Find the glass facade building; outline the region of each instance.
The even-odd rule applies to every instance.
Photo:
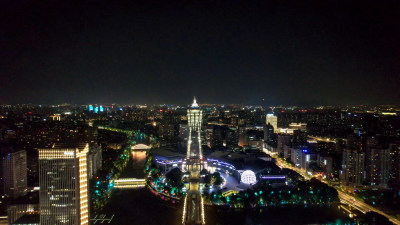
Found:
[[[44,149],[39,149],[39,161],[40,209],[40,223],[43,225],[59,225],[57,224],[69,225],[88,224],[89,218],[88,178],[87,169],[87,155],[89,148],[89,144],[76,144],[72,145],[62,144],[55,144],[52,148]]]

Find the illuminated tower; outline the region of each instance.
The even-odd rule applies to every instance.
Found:
[[[183,211],[182,224],[187,225],[205,225],[205,220],[203,199],[200,192],[200,172],[205,166],[203,160],[201,145],[201,136],[202,116],[202,112],[197,103],[195,97],[192,106],[188,109],[187,113],[188,119],[188,135],[187,156],[184,161],[182,165],[185,171],[189,172],[189,187],[188,192],[184,201],[184,207]]]
[[[83,225],[89,223],[89,209],[87,163],[87,154],[89,150],[89,144],[54,144],[52,148],[43,149],[39,149],[39,179],[40,193],[39,197],[40,211],[40,224],[45,225]]]
[[[195,97],[192,106],[187,110],[189,133],[187,149],[187,158],[198,158],[202,159],[203,158],[202,154],[201,141],[201,136],[202,116],[202,112],[196,101]]]

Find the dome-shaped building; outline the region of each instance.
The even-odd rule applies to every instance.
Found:
[[[248,185],[252,185],[256,183],[257,181],[256,176],[254,172],[250,170],[248,170],[244,171],[241,175],[241,183],[248,184]]]

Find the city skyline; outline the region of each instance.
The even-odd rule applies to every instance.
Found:
[[[0,225],[78,225],[169,224],[173,225],[316,224],[359,224],[400,225],[400,1],[274,0],[206,0],[134,1],[85,0],[81,1],[0,1],[0,123]]]
[[[32,103],[37,104],[55,104],[66,102],[81,104],[89,102],[151,104],[183,104],[189,100],[186,96],[199,96],[203,102],[224,103],[279,105],[393,104],[400,101],[398,56],[400,34],[398,9],[399,3],[386,1],[376,4],[367,1],[363,3],[326,1],[322,2],[306,2],[241,1],[216,3],[207,1],[155,3],[146,1],[123,4],[101,1],[94,3],[76,3],[68,2],[57,4],[35,3],[0,3],[3,10],[0,17],[7,22],[0,25],[0,65],[0,104]]]
[[[174,224],[196,225],[211,224],[241,225],[251,221],[258,224],[267,224],[274,220],[279,224],[309,224],[317,221],[370,224],[375,221],[380,224],[400,224],[398,211],[400,203],[399,185],[400,175],[400,107],[348,107],[280,108],[272,114],[261,107],[209,106],[203,105],[201,99],[194,98],[189,107],[152,107],[98,106],[86,107],[70,105],[47,107],[33,105],[26,107],[0,105],[0,157],[4,170],[0,175],[0,193],[3,199],[0,203],[0,224],[19,224],[26,221],[32,224],[50,224],[57,223],[80,224]],[[152,217],[154,212],[161,212],[157,218]],[[276,208],[281,212],[271,214]]]

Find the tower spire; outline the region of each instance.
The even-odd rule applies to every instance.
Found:
[[[195,108],[199,107],[196,101],[196,97],[194,95],[194,99],[192,104],[192,108],[194,108],[197,107]]]

